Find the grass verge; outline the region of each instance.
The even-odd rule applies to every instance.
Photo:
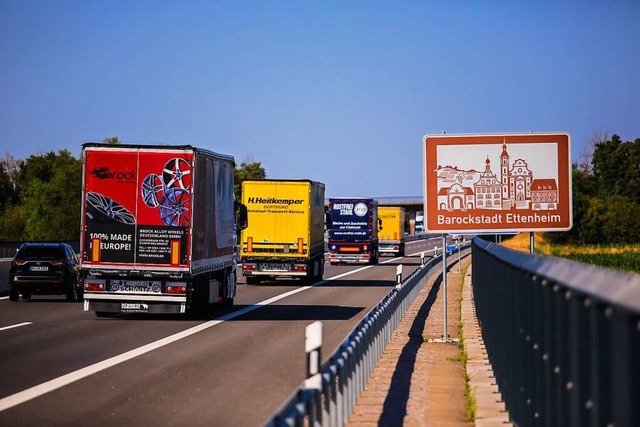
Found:
[[[543,232],[534,234],[534,245],[536,253],[564,258],[585,264],[589,264],[604,268],[640,274],[640,245],[556,245],[548,243],[544,238]],[[512,238],[504,241],[502,244],[507,247],[517,250],[529,252],[530,248],[530,237],[529,233],[520,233]]]
[[[464,340],[462,316],[462,291],[464,287],[464,279],[466,276],[468,266],[462,270],[461,281],[461,295],[458,301],[460,318],[458,324],[458,330],[460,354],[459,360],[462,362],[464,370],[465,391],[466,407],[467,420],[470,422],[475,422],[475,408],[476,404],[474,395],[470,383],[470,378],[467,372],[467,367],[468,355],[464,344]]]

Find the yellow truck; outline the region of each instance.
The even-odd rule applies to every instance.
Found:
[[[378,206],[378,216],[382,221],[382,229],[378,232],[379,244],[379,252],[381,255],[387,253],[397,256],[404,256],[405,252],[405,239],[404,226],[405,212],[403,207],[394,207]]]
[[[324,272],[324,230],[325,216],[324,201],[325,187],[323,183],[309,180],[280,180],[245,180],[242,184],[242,199],[248,210],[248,227],[242,231],[240,254],[243,275],[249,285],[256,285],[265,280],[273,280],[279,278],[299,278],[306,282],[321,280]]]

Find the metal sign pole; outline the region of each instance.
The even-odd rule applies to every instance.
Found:
[[[458,272],[461,272],[461,251],[462,241],[460,236],[458,236]]]
[[[530,252],[532,255],[535,251],[535,245],[534,236],[534,232],[530,232]]]
[[[442,264],[442,276],[443,298],[443,318],[444,322],[443,327],[443,340],[446,341],[448,340],[447,322],[447,283],[446,276],[447,278],[446,263],[446,236],[444,233],[442,237],[443,241]]]

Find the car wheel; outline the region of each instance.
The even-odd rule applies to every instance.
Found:
[[[261,280],[257,277],[248,276],[247,275],[246,280],[247,285],[259,285]]]
[[[13,286],[10,286],[9,295],[10,302],[11,301],[18,301],[19,299],[19,293],[17,289]]]

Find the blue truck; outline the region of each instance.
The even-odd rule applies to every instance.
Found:
[[[329,234],[328,238],[329,258],[331,264],[346,263],[354,263],[377,264],[379,255],[378,232],[381,228],[381,221],[378,217],[378,202],[370,198],[330,198],[328,207],[329,219]]]

